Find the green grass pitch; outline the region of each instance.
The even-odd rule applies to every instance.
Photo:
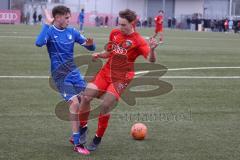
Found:
[[[111,159],[122,160],[126,159],[137,160],[153,159],[158,160],[235,160],[240,158],[240,89],[240,34],[234,34],[180,31],[176,30],[165,30],[164,44],[158,47],[158,63],[167,67],[169,71],[160,79],[169,83],[173,86],[173,90],[166,94],[155,97],[138,98],[135,106],[128,106],[125,102],[120,101],[117,108],[112,111],[112,116],[109,127],[101,144],[97,151],[88,156],[79,155],[72,151],[72,147],[68,141],[70,134],[70,123],[57,118],[54,111],[56,104],[62,100],[58,94],[50,88],[47,78],[16,78],[8,76],[49,76],[49,61],[46,48],[38,48],[34,46],[35,39],[40,30],[40,26],[10,25],[0,25],[0,154],[0,160],[24,160],[28,159],[35,160],[76,160],[83,159],[98,160]],[[86,28],[85,34],[94,38],[96,42],[98,51],[102,50],[103,46],[107,41],[110,29],[104,28]],[[137,122],[144,122],[148,128],[148,134],[146,140],[136,141],[131,138],[129,133],[132,125]],[[94,135],[98,120],[90,120],[89,125],[89,142]],[[76,44],[75,55],[90,54]],[[145,36],[152,36],[154,29],[138,29]],[[143,58],[139,58],[137,62],[144,62]],[[140,89],[147,89],[147,85]],[[201,68],[199,67],[213,67],[211,68]]]

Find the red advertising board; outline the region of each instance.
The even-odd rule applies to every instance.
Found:
[[[0,24],[19,24],[20,22],[21,13],[20,10],[0,10]]]

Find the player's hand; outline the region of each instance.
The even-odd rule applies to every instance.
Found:
[[[42,10],[44,11],[43,12],[45,16],[45,23],[49,25],[52,25],[54,20],[54,18],[52,18],[50,14],[46,8]]]
[[[88,46],[92,46],[94,43],[92,38],[87,38],[86,40],[86,44],[84,45]]]
[[[151,49],[156,49],[154,48],[158,47],[159,44],[155,38],[151,37],[149,40],[149,45]]]
[[[92,56],[92,60],[93,62],[97,61],[97,60],[99,57],[99,53],[93,53]]]

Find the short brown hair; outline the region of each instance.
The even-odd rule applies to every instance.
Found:
[[[119,12],[119,16],[122,18],[127,19],[127,21],[131,23],[131,22],[135,21],[137,17],[136,12],[133,11],[129,9],[125,9],[125,10]]]
[[[71,13],[71,12],[69,8],[65,6],[61,5],[57,6],[52,9],[52,16],[55,18],[56,15],[65,15],[69,13],[70,15]]]
[[[159,13],[164,13],[164,11],[163,10],[159,10]]]

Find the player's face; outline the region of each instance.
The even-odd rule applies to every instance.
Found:
[[[123,18],[119,18],[119,27],[122,33],[127,35],[131,33],[132,33],[133,29],[133,25],[129,22],[128,23],[127,19]]]
[[[70,18],[71,17],[70,13],[68,13],[64,15],[57,15],[55,19],[55,23],[56,21],[58,25],[58,27],[62,28],[66,28],[69,24]]]

